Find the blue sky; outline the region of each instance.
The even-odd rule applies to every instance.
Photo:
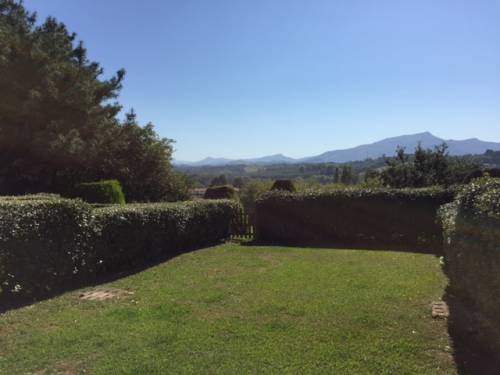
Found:
[[[376,0],[251,0],[133,0],[78,1],[58,0],[25,0],[26,8],[37,11],[41,19],[51,14],[62,21],[86,43],[90,58],[101,63],[107,76],[124,67],[127,73],[120,101],[126,109],[134,108],[142,123],[153,122],[161,136],[176,139],[174,158],[181,160],[196,160],[207,156],[240,158],[282,153],[294,157],[310,156],[332,149],[345,148],[391,136],[429,131],[440,137],[459,139],[475,137],[500,142],[500,0]]]

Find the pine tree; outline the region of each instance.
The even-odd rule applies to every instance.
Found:
[[[141,128],[131,116],[122,125],[116,116],[122,108],[116,101],[126,72],[121,69],[109,79],[102,79],[103,69],[99,64],[88,60],[87,51],[82,42],[76,42],[76,35],[69,32],[64,24],[50,17],[37,27],[35,14],[28,12],[20,1],[0,0],[0,98],[0,194],[16,194],[41,191],[69,193],[76,183],[120,176],[120,181],[128,189],[127,196],[133,196],[135,200],[168,199],[168,193],[176,183],[171,166],[172,145],[170,140],[158,138],[151,124]],[[149,191],[141,193],[134,185],[147,182]],[[132,183],[137,174],[142,179]]]

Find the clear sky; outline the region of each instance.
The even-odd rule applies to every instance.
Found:
[[[310,156],[332,149],[345,148],[391,136],[429,131],[440,137],[458,139],[475,137],[500,142],[500,0],[191,0],[25,0],[26,8],[37,11],[41,19],[51,14],[62,21],[85,42],[91,59],[101,62],[107,76],[123,66],[127,73],[120,101],[126,109],[135,108],[142,123],[153,122],[161,135],[176,140],[174,157],[179,160],[197,160],[207,156],[239,158],[281,153],[294,157]]]

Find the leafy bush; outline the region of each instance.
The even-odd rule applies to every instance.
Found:
[[[227,185],[223,185],[225,186],[216,186],[207,188],[205,192],[204,198],[207,199],[231,199],[235,198],[236,194],[234,187]]]
[[[290,180],[276,180],[273,185],[272,184],[271,190],[280,190],[284,191],[293,192],[295,191],[295,187],[292,181]]]
[[[455,307],[452,311],[452,316],[461,322],[456,327],[475,331],[477,340],[490,350],[500,359],[500,271],[500,179],[483,178],[474,181],[461,191],[454,202],[443,207],[441,214],[444,229],[445,247],[445,263],[444,268],[449,278],[449,293],[450,305]]]
[[[491,177],[500,178],[500,169],[498,168],[491,168],[489,169],[477,169],[472,172],[464,178],[464,183],[467,184],[471,182],[475,179],[483,177]]]
[[[424,149],[420,143],[416,148],[413,155],[407,154],[405,148],[398,147],[394,158],[386,159],[387,167],[381,172],[381,178],[384,186],[389,186],[395,188],[400,188],[411,187],[416,188],[440,185],[441,186],[450,186],[456,184],[461,183],[468,174],[479,166],[471,158],[465,157],[450,156],[448,152],[448,146],[444,143],[431,149]]]
[[[217,201],[197,201],[178,203],[133,204],[96,209],[95,227],[98,233],[96,243],[96,252],[101,269],[106,271],[127,269],[136,265],[166,256],[170,256],[184,250],[212,245],[230,236],[230,225],[238,206],[237,202],[226,200]]]
[[[270,192],[258,201],[256,206],[257,222],[256,229],[258,241],[313,245],[336,245],[352,247],[366,247],[399,248],[440,252],[442,243],[442,230],[436,219],[437,210],[444,203],[450,202],[453,198],[453,192],[442,189],[434,188],[430,189],[380,190],[356,189],[346,189],[323,193],[313,192],[296,193],[280,192]]]
[[[104,180],[97,182],[91,182],[78,184],[75,189],[75,195],[89,203],[108,204],[125,204],[125,197],[120,182],[116,180]]]
[[[29,197],[6,197],[0,199],[0,300],[11,298],[13,294],[28,296],[39,296],[49,293],[71,280],[78,280],[86,277],[93,272],[93,257],[90,245],[91,239],[91,210],[90,206],[78,200],[63,199],[52,196],[46,197],[33,196]]]
[[[217,186],[223,186],[228,184],[228,182],[226,176],[223,174],[213,178],[210,183],[211,188],[212,187]]]

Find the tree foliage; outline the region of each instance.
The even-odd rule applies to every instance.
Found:
[[[353,171],[352,167],[349,165],[344,165],[342,168],[342,174],[341,172],[340,182],[343,184],[355,184],[357,181],[357,177]]]
[[[27,11],[21,2],[10,0],[0,0],[0,120],[0,194],[19,194],[29,192],[46,191],[68,193],[76,183],[104,179],[118,179],[123,185],[130,200],[150,200],[171,199],[176,193],[173,189],[175,184],[171,166],[172,140],[157,137],[152,124],[141,127],[132,112],[123,122],[116,117],[122,108],[116,100],[120,91],[125,74],[125,70],[120,70],[109,79],[102,79],[103,69],[98,63],[89,60],[83,42],[76,42],[76,34],[69,32],[64,24],[50,17],[37,26],[36,15]]]
[[[227,185],[228,183],[226,176],[223,174],[220,175],[215,177],[214,177],[210,183],[210,186],[220,186]]]
[[[269,181],[264,181],[252,180],[245,185],[240,191],[239,194],[240,201],[244,208],[247,213],[251,215],[255,215],[255,204],[257,200],[267,192],[269,191],[273,183]]]
[[[468,174],[477,167],[475,162],[464,157],[452,157],[447,153],[448,146],[444,143],[432,149],[424,149],[420,144],[417,146],[413,155],[407,154],[404,148],[400,147],[397,148],[395,157],[391,159],[386,159],[387,168],[382,173],[381,177],[384,185],[397,188],[412,187],[423,187],[437,185],[448,186],[461,183]]]

